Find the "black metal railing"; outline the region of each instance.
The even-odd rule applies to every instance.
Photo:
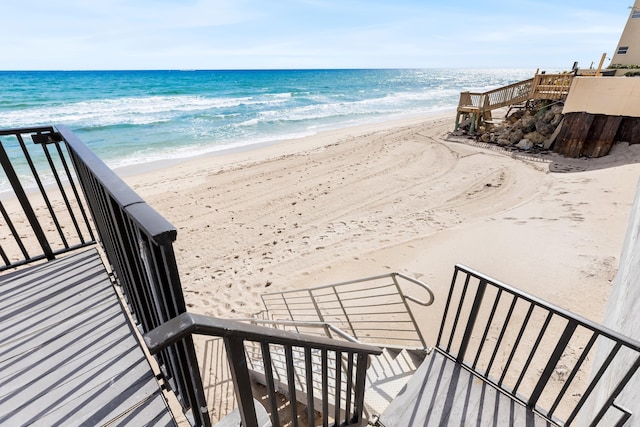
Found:
[[[92,228],[96,231],[108,262],[114,282],[119,286],[135,323],[142,334],[160,330],[169,330],[182,320],[193,318],[187,312],[173,249],[177,233],[174,227],[148,205],[90,150],[65,126],[0,131],[3,143],[0,158],[13,198],[3,198],[0,207],[7,226],[18,250],[24,256],[17,260],[5,250],[6,238],[2,242],[2,257],[10,267],[40,259],[51,259],[59,253],[95,243]],[[224,337],[237,400],[242,403],[242,420],[252,419],[253,408],[248,405],[252,389],[247,382],[246,361],[242,355],[246,346],[257,345],[265,360],[283,353],[289,367],[294,360],[291,355],[300,351],[311,354],[310,361],[316,361],[319,351],[322,368],[320,375],[325,375],[330,367],[328,353],[333,354],[333,360],[345,360],[354,374],[347,390],[333,390],[348,401],[333,414],[337,424],[359,422],[362,416],[367,354],[376,354],[377,349],[356,343],[335,342],[325,338],[311,338],[266,328],[259,332],[255,326],[238,323],[236,327],[214,333]],[[206,318],[194,329],[178,330],[179,338],[152,350],[161,370],[164,382],[175,394],[190,422],[196,426],[210,426],[211,421],[195,351],[192,332],[212,334],[211,323],[224,322]],[[41,155],[32,154],[26,141],[30,139],[44,148]],[[27,216],[25,228],[34,236],[28,240],[24,235],[28,234],[17,226],[22,216]],[[71,244],[67,229],[76,230],[80,244]],[[56,241],[49,235],[52,231],[61,236],[61,250],[51,243]],[[41,248],[42,254],[34,255],[26,249],[34,245]],[[25,178],[33,177],[34,191],[24,184]],[[31,192],[40,196],[42,207],[33,201]],[[11,154],[24,152],[23,160],[16,161]],[[269,391],[272,404],[275,398],[273,380]],[[322,398],[328,402],[330,391],[325,387]],[[60,214],[61,205],[66,206],[64,219]],[[43,221],[41,211],[48,212],[47,221]],[[50,165],[45,173],[40,163]],[[274,413],[274,424],[278,424],[278,414]],[[295,396],[289,403],[295,408]],[[325,410],[325,419],[331,419]],[[311,405],[310,413],[316,412]]]
[[[616,400],[640,365],[640,343],[588,320],[463,266],[456,265],[437,342],[436,349],[452,358],[473,373],[557,425],[622,425],[631,415],[628,411],[616,404]],[[594,393],[605,373],[613,385],[610,393]],[[606,352],[602,365],[591,367],[596,348]]]
[[[262,361],[272,424],[276,426],[280,425],[277,396],[278,384],[276,371],[286,372],[285,391],[289,396],[290,419],[293,426],[299,426],[299,415],[296,404],[297,384],[306,390],[306,413],[308,417],[308,425],[316,425],[315,412],[321,412],[323,426],[360,425],[363,415],[366,372],[369,355],[378,355],[382,353],[380,349],[369,345],[339,341],[317,336],[306,335],[227,320],[185,313],[144,335],[147,346],[152,354],[156,353],[173,344],[197,334],[223,338],[243,426],[248,427],[258,426],[251,387],[247,350],[259,353]],[[314,387],[303,384],[322,383],[320,396],[314,396]],[[341,362],[347,366],[344,374],[340,366]]]
[[[37,128],[0,130],[0,212],[3,220],[0,224],[0,271],[41,260],[50,260],[63,253],[96,243],[90,222],[82,199],[79,194],[77,178],[70,164],[69,154],[58,133],[51,126]]]
[[[247,361],[252,374],[260,384],[266,384],[267,370],[272,371],[269,373],[281,392],[291,395],[291,390],[295,390],[298,401],[306,403],[310,397],[319,396],[316,406],[327,408],[322,411],[339,411],[347,402],[347,393],[340,394],[340,390],[347,390],[349,383],[355,384],[353,377],[349,372],[349,362],[334,352],[323,355],[317,350],[311,354],[311,363],[307,363],[309,356],[304,348],[300,347],[292,350],[290,354],[292,358],[294,367],[293,384],[288,370],[289,364],[286,357],[287,353],[280,348],[273,349],[270,358],[271,365],[265,365],[262,348],[254,343],[247,343]],[[323,337],[342,340],[353,343],[360,343],[359,341],[334,325],[322,322],[307,322],[263,320],[255,318],[237,320],[299,334],[301,329],[308,335],[317,335]],[[326,394],[332,395],[334,399],[325,399]],[[306,375],[306,368],[314,375]],[[354,391],[348,397],[353,398]]]
[[[58,132],[67,145],[96,226],[100,239],[116,280],[121,287],[126,301],[138,326],[143,334],[187,311],[185,303],[173,249],[173,243],[177,234],[174,227],[146,203],[91,151],[65,126],[57,126]],[[192,339],[187,337],[155,355],[167,384],[175,393],[187,416],[196,426],[211,424],[198,367],[198,363]]]

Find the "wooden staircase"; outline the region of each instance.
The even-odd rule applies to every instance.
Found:
[[[469,92],[461,92],[457,110],[455,130],[459,128],[463,121],[469,121],[469,133],[473,133],[483,121],[487,121],[492,118],[491,113],[495,109],[521,104],[534,99],[555,100],[565,99],[569,92],[574,75],[569,73],[551,74],[536,74],[534,77],[483,93]]]

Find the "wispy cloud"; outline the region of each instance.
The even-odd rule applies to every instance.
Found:
[[[268,2],[257,0],[104,0],[98,3],[79,0],[22,0],[3,5],[3,24],[0,28],[0,38],[4,43],[2,68],[185,68],[362,67],[499,66],[531,66],[542,62],[563,64],[582,54],[587,62],[608,46],[614,49],[628,14],[626,6],[617,10],[609,4],[592,0],[545,0],[516,2],[503,0],[472,1],[366,0],[276,0]]]

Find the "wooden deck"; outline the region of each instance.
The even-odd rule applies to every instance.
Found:
[[[5,274],[0,277],[0,425],[174,425],[175,423],[149,364],[127,320],[97,251],[92,249],[23,270]]]
[[[508,397],[487,383],[479,379],[447,357],[436,350],[428,356],[409,382],[380,417],[380,424],[386,427],[413,426],[506,426],[549,427],[555,425]]]

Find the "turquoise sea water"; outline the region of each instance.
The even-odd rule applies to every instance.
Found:
[[[516,69],[473,70],[469,69],[401,69],[397,70],[291,70],[269,71],[76,71],[0,72],[0,128],[12,128],[37,125],[64,124],[70,128],[112,167],[138,164],[159,160],[195,156],[206,152],[308,135],[328,129],[454,109],[462,90],[482,91],[534,76],[534,70]]]

